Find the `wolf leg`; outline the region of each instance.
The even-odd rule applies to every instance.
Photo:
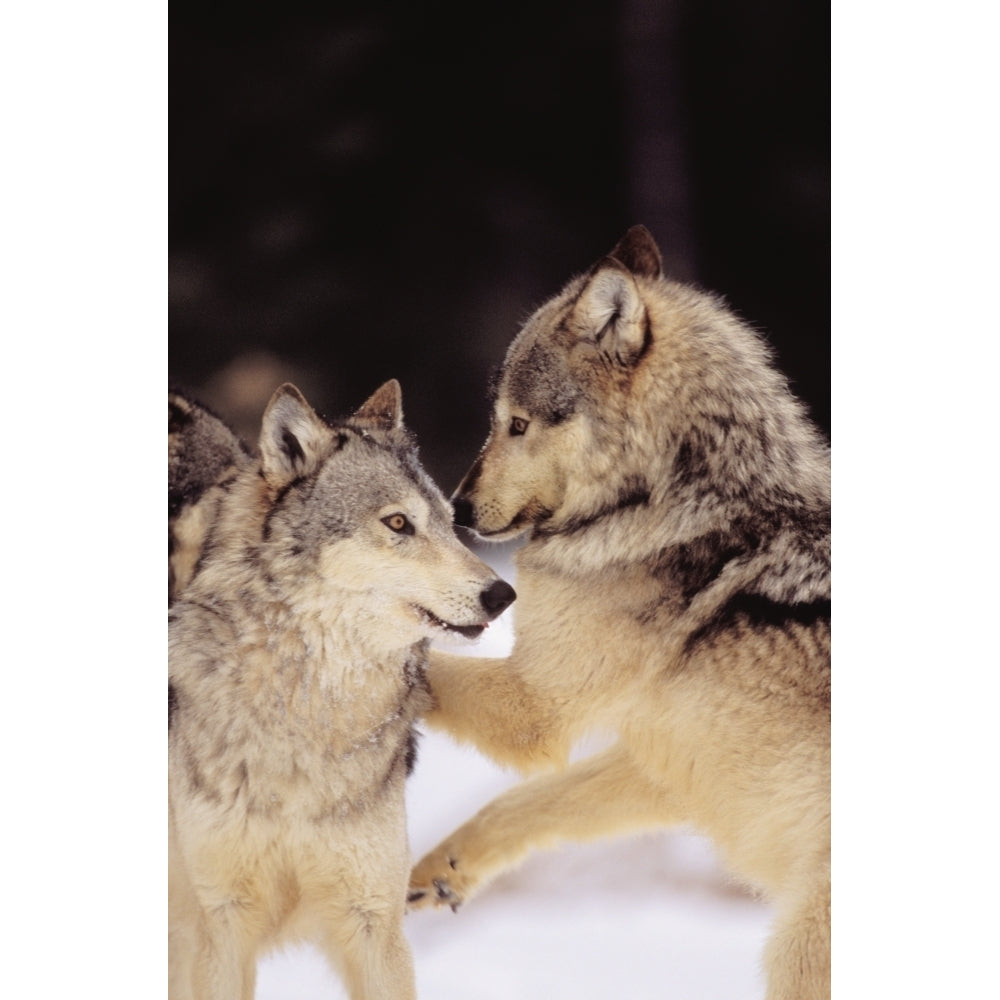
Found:
[[[206,908],[196,894],[178,842],[172,822],[169,839],[168,944],[168,995],[171,1000],[253,1000],[256,976],[256,961],[251,935],[236,904],[227,904]]]
[[[256,959],[253,949],[248,947],[244,930],[231,912],[232,906],[224,906],[204,914],[193,964],[193,1000],[253,1000],[256,980]]]
[[[403,933],[406,886],[410,857],[407,833],[403,775],[400,770],[395,788],[387,791],[382,800],[360,815],[355,826],[334,825],[324,832],[324,845],[316,845],[315,862],[300,870],[301,908],[310,917],[309,935],[321,945],[327,957],[343,979],[352,1000],[415,1000],[415,975],[410,947]]]
[[[399,898],[377,904],[369,900],[341,909],[327,923],[328,928],[321,941],[330,961],[343,977],[351,1000],[416,1000],[415,977],[411,951],[402,930],[403,912],[402,892]]]
[[[663,790],[646,778],[618,744],[557,774],[540,776],[520,784],[492,801],[427,855],[413,868],[408,899],[412,906],[450,905],[454,910],[498,874],[520,862],[532,849],[549,847],[566,840],[583,841],[648,827],[667,825],[678,820]]]
[[[512,766],[523,772],[566,764],[571,746],[571,738],[554,708],[556,701],[533,690],[518,671],[514,658],[500,659],[451,655],[431,649],[427,674],[435,705],[424,717],[428,725],[446,732],[457,740],[470,743],[483,753],[503,765]]]
[[[251,908],[231,900],[220,902],[222,895],[218,890],[208,900],[200,897],[183,851],[174,818],[174,807],[171,801],[168,840],[169,857],[168,880],[168,995],[171,1000],[253,1000],[256,977],[256,937]]]
[[[830,880],[826,878],[796,902],[792,907],[779,906],[779,914],[772,937],[768,943],[765,957],[768,977],[767,1000],[829,1000],[831,988]]]
[[[201,910],[188,876],[171,820],[169,831],[168,893],[168,1000],[193,1000],[193,967],[197,955]]]

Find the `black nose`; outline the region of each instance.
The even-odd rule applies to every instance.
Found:
[[[516,594],[513,588],[502,579],[498,579],[480,594],[480,600],[485,610],[495,617],[502,613],[516,599]]]
[[[454,520],[455,524],[462,527],[473,528],[474,513],[472,503],[464,497],[459,496],[452,501],[454,512]]]

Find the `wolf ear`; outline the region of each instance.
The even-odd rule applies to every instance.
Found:
[[[642,225],[635,225],[628,230],[609,255],[620,262],[635,275],[655,279],[663,276],[662,259],[658,246],[648,229]]]
[[[622,262],[609,256],[595,267],[578,300],[577,317],[584,327],[584,337],[607,355],[625,365],[633,365],[645,350],[648,333],[648,325],[646,309],[632,275]]]
[[[403,423],[401,384],[395,379],[390,379],[377,389],[361,406],[353,415],[352,420],[365,425],[375,430],[390,431],[400,429]]]
[[[294,384],[285,383],[275,391],[264,412],[260,443],[263,476],[271,485],[280,488],[300,476],[307,475],[316,467],[331,437],[331,430],[317,415]]]

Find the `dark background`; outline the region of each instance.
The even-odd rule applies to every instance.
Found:
[[[196,394],[255,444],[262,409],[274,387],[288,378],[329,418],[349,412],[386,378],[401,379],[407,423],[417,432],[425,466],[447,493],[471,461],[487,433],[486,382],[519,326],[533,309],[614,245],[629,224],[646,223],[660,244],[668,274],[722,293],[737,312],[767,334],[795,390],[829,435],[830,215],[830,7],[805,0],[602,0],[596,2],[483,5],[339,3],[309,14],[272,10],[265,16],[169,4],[170,116],[169,208],[170,250],[169,373],[171,384]]]

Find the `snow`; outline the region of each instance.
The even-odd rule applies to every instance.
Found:
[[[661,831],[587,844],[570,844],[531,856],[518,868],[504,874],[454,914],[449,910],[419,910],[407,914],[405,928],[414,956],[420,1000],[603,1000],[622,995],[634,1000],[667,996],[689,1000],[759,1000],[764,994],[761,957],[772,914],[768,906],[735,885],[719,865],[709,841],[686,831]],[[421,740],[417,765],[407,787],[409,834],[413,859],[418,859],[489,800],[521,779],[444,735],[426,730]],[[269,955],[259,963],[256,1000],[346,1000],[347,993],[318,950],[305,945]],[[465,654],[503,657],[512,646],[511,610],[494,623],[476,646],[461,645]],[[516,587],[509,549],[484,548],[478,553]]]

